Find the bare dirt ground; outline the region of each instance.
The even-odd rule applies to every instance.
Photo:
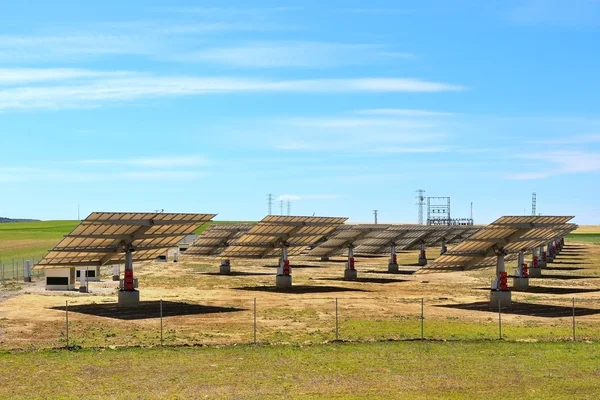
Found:
[[[117,284],[110,279],[112,269],[107,269],[102,282],[88,284],[92,293],[46,292],[42,282],[11,287],[0,292],[0,349],[60,347],[66,344],[66,301],[69,307],[69,343],[86,347],[160,345],[160,299],[163,300],[163,340],[165,344],[182,345],[247,343],[253,341],[254,299],[257,305],[256,321],[258,341],[276,343],[316,343],[335,339],[336,299],[338,304],[339,338],[346,340],[408,339],[421,337],[421,306],[424,312],[424,336],[437,339],[498,338],[498,310],[487,306],[492,270],[428,274],[410,274],[406,271],[416,269],[417,252],[399,254],[399,263],[406,266],[400,274],[387,274],[387,258],[357,258],[359,280],[355,282],[342,281],[345,259],[339,258],[326,262],[298,258],[292,260],[294,289],[287,294],[274,290],[276,260],[232,260],[232,276],[217,275],[219,261],[211,258],[184,258],[178,263],[147,263],[136,265],[135,274],[139,278],[142,306],[132,310],[116,309]],[[559,340],[571,337],[574,297],[578,339],[600,340],[600,245],[568,243],[566,249],[543,273],[543,278],[531,278],[531,289],[526,292],[513,292],[513,308],[502,311],[503,337],[516,340]],[[509,264],[506,268],[511,271],[517,266]],[[428,249],[430,255],[440,249]]]

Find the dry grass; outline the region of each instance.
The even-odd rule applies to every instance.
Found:
[[[340,280],[344,267],[341,259],[330,262],[293,260],[294,286],[307,292],[281,293],[273,291],[276,260],[233,261],[232,271],[263,275],[225,276],[216,275],[217,262],[209,258],[174,263],[151,263],[139,265],[136,270],[143,302],[162,300],[171,303],[182,303],[179,315],[164,318],[164,342],[169,345],[250,343],[253,339],[253,300],[257,299],[258,341],[265,343],[319,343],[335,339],[335,298],[339,305],[339,334],[341,339],[360,340],[403,339],[420,337],[421,298],[425,303],[425,336],[429,338],[450,339],[469,339],[494,338],[498,336],[497,313],[440,307],[441,305],[464,304],[487,300],[491,270],[442,274],[414,275],[393,275],[385,273],[387,266],[386,259],[360,259],[357,265],[359,277],[369,281],[347,282]],[[547,278],[532,280],[532,286],[546,288],[541,292],[513,292],[513,300],[544,305],[564,306],[563,316],[540,317],[509,314],[503,316],[505,339],[557,340],[570,338],[571,331],[570,303],[575,296],[579,307],[591,308],[593,315],[577,316],[578,337],[600,338],[600,278],[600,250],[600,246],[582,245],[581,255],[560,256],[554,267],[563,269],[543,271]],[[25,287],[22,291],[0,303],[0,348],[47,348],[65,345],[65,312],[59,308],[68,300],[71,307],[88,306],[110,307],[116,300],[116,283],[106,280],[100,283],[90,283],[91,294],[45,292],[40,284]],[[116,314],[101,316],[70,312],[70,343],[87,347],[155,345],[161,341],[157,314],[130,321],[115,318]],[[187,310],[189,304],[223,308],[222,312],[206,313]],[[416,253],[400,254],[400,262],[407,264],[416,260]],[[589,277],[585,279],[565,279],[578,275]]]

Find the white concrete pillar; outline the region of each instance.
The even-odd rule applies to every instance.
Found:
[[[544,245],[540,246],[540,252],[539,267],[542,268],[547,266],[547,253]]]
[[[525,251],[521,250],[518,255],[517,275],[517,276],[522,277],[523,277],[523,272],[524,256],[524,252]]]
[[[348,249],[348,261],[346,264],[346,268],[344,272],[344,279],[349,280],[356,280],[357,278],[357,272],[355,268],[355,264],[353,246],[349,246]]]
[[[80,273],[80,284],[79,291],[83,293],[86,293],[87,291],[87,270],[88,269],[84,270],[83,269],[79,271]]]
[[[442,242],[440,254],[441,255],[445,254],[447,252],[447,248],[445,238],[442,238]]]
[[[112,280],[115,281],[120,281],[120,265],[116,264],[117,265],[113,265],[113,276]]]

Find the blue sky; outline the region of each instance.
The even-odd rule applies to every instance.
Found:
[[[292,201],[292,214],[348,217],[353,221],[371,221],[373,209],[378,209],[380,222],[416,222],[415,190],[423,188],[428,196],[452,196],[453,217],[467,217],[473,201],[476,223],[488,223],[501,215],[530,213],[531,192],[538,192],[538,213],[576,215],[578,224],[599,224],[600,130],[600,0],[447,1],[311,1],[296,2],[106,1],[92,5],[78,1],[0,2],[0,216],[69,220],[93,211],[152,211],[219,213],[218,219],[256,220],[265,216],[267,193]]]

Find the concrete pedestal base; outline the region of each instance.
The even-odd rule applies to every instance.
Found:
[[[398,264],[390,263],[388,265],[388,272],[393,273],[398,273],[399,271],[399,269]]]
[[[231,272],[231,266],[229,265],[220,265],[219,269],[219,273],[222,274],[230,274]]]
[[[511,291],[504,291],[490,290],[490,307],[498,308],[499,302],[501,307],[511,307]]]
[[[139,305],[140,299],[140,292],[136,290],[132,291],[118,291],[118,307],[134,307]]]
[[[543,268],[547,267],[547,260],[546,262],[542,261],[538,261],[540,262],[538,264],[539,268]]]
[[[320,261],[329,261],[329,257],[322,257],[321,256]]]
[[[356,280],[357,278],[357,271],[352,269],[345,269],[344,274],[344,279],[347,280]]]
[[[553,263],[554,261],[554,257],[547,257],[547,263]]]
[[[277,275],[276,278],[276,287],[279,289],[288,289],[292,287],[292,276],[290,275]]]
[[[515,290],[524,290],[528,289],[529,285],[529,278],[527,277],[513,277],[513,286]]]
[[[82,293],[87,293],[88,291],[86,286],[80,286],[79,288],[79,292]]]
[[[419,258],[418,263],[420,266],[424,266],[427,265],[427,259],[425,258]]]
[[[538,278],[542,276],[541,269],[542,268],[529,268],[528,272],[529,276],[529,277],[533,277]]]
[[[120,275],[113,275],[112,280],[115,281],[120,281]]]
[[[31,277],[25,277],[24,280],[24,282],[28,283],[32,282]]]

